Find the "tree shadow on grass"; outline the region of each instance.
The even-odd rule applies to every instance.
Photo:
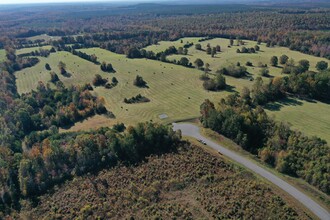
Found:
[[[280,100],[276,102],[268,103],[269,104],[265,105],[265,109],[272,111],[280,111],[281,109],[282,108],[286,106],[300,106],[304,103],[296,99],[292,98],[286,98],[281,100]]]
[[[237,87],[230,85],[226,85],[226,87],[225,91],[232,93],[238,92],[234,89]]]

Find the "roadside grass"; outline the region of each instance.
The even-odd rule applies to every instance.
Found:
[[[294,186],[308,195],[326,209],[330,211],[330,197],[307,183],[301,179],[288,176],[278,172],[272,167],[262,161],[255,155],[250,154],[235,143],[231,140],[209,129],[202,128],[198,122],[193,124],[200,126],[200,131],[202,135],[209,138],[213,141],[221,145],[222,146],[227,148],[250,160],[259,165],[268,171],[274,174]],[[241,166],[237,162],[231,161],[235,164]],[[216,152],[218,151],[213,150]]]
[[[237,162],[232,160],[221,154],[216,150],[206,145],[202,144],[194,138],[184,136],[184,139],[201,148],[205,151],[216,157],[219,157],[227,163],[232,164],[242,171],[240,173],[249,173],[260,182],[267,184],[270,188],[287,200],[289,204],[298,207],[300,212],[304,213],[309,215],[311,219],[317,219],[317,217],[308,209],[293,197],[289,195],[280,188],[271,182],[260,176],[256,174]],[[240,148],[239,154],[245,157],[251,157],[252,155],[243,150],[238,146],[234,143],[230,143],[232,141],[218,134],[216,138],[208,129],[203,129],[202,127],[201,132],[204,136],[210,137],[214,141],[231,150],[238,148]],[[261,164],[258,160],[258,165],[259,165],[275,174],[286,180],[294,178],[289,177],[285,178],[282,174],[276,172],[269,168],[265,164]],[[303,188],[298,185],[302,181],[298,179],[294,179],[287,182],[302,190]],[[321,199],[317,199],[317,202],[326,208],[324,205],[325,201]],[[312,194],[308,192],[310,196],[318,196],[318,194]],[[220,137],[221,140],[216,139]],[[248,158],[252,160],[254,159]],[[314,198],[316,197],[311,197]]]

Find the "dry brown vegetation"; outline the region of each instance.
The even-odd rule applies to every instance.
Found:
[[[194,146],[187,146],[179,148],[178,152],[163,155],[159,157],[154,156],[149,158],[147,162],[134,167],[119,166],[111,170],[103,171],[96,176],[81,177],[67,183],[57,189],[51,194],[46,194],[40,198],[39,205],[31,210],[27,203],[21,212],[26,217],[37,219],[94,219],[98,218],[103,219],[135,219],[172,219],[176,218],[183,219],[238,219],[242,218],[251,219],[304,219],[309,218],[285,199],[281,197],[267,185],[259,180],[250,173],[226,162],[220,158]]]

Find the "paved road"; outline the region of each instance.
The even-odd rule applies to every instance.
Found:
[[[182,123],[178,124],[173,122],[173,130],[181,130],[183,136],[188,136],[205,141],[207,145],[218,151],[224,155],[237,162],[263,177],[279,187],[295,198],[313,212],[318,217],[323,220],[330,220],[330,213],[306,195],[291,185],[281,179],[275,175],[254,163],[249,160],[226,148],[225,148],[218,144],[206,138],[201,135],[197,126],[190,124],[186,124]]]

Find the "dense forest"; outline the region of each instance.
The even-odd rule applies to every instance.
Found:
[[[102,7],[112,9],[108,12],[99,11],[99,15],[89,11],[83,13],[74,20],[70,14],[70,9],[57,10],[55,14],[48,14],[46,8],[42,12],[38,10],[33,14],[27,14],[22,18],[24,21],[19,24],[15,23],[15,17],[19,16],[15,11],[11,11],[12,18],[0,20],[0,31],[4,34],[0,40],[2,47],[6,45],[8,38],[15,40],[15,45],[19,48],[31,45],[46,44],[50,43],[54,45],[65,44],[82,44],[86,47],[96,46],[120,53],[128,53],[129,49],[133,47],[141,48],[162,40],[174,40],[181,37],[194,36],[205,37],[203,36],[248,39],[266,42],[268,46],[285,46],[291,49],[318,56],[330,58],[329,41],[329,9],[312,6],[300,8],[294,7],[288,5],[286,9],[266,6],[226,5],[197,6],[163,5],[152,4],[148,5],[138,5],[131,10],[124,7],[120,8],[106,5]],[[60,39],[49,42],[41,40],[28,40],[21,37],[32,37],[40,34],[47,34],[51,36],[60,36]],[[59,14],[65,19],[61,20],[55,19]],[[79,36],[69,37],[74,34]],[[66,25],[70,22],[70,28]],[[101,33],[99,27],[103,27]],[[42,21],[37,19],[43,17]]]

